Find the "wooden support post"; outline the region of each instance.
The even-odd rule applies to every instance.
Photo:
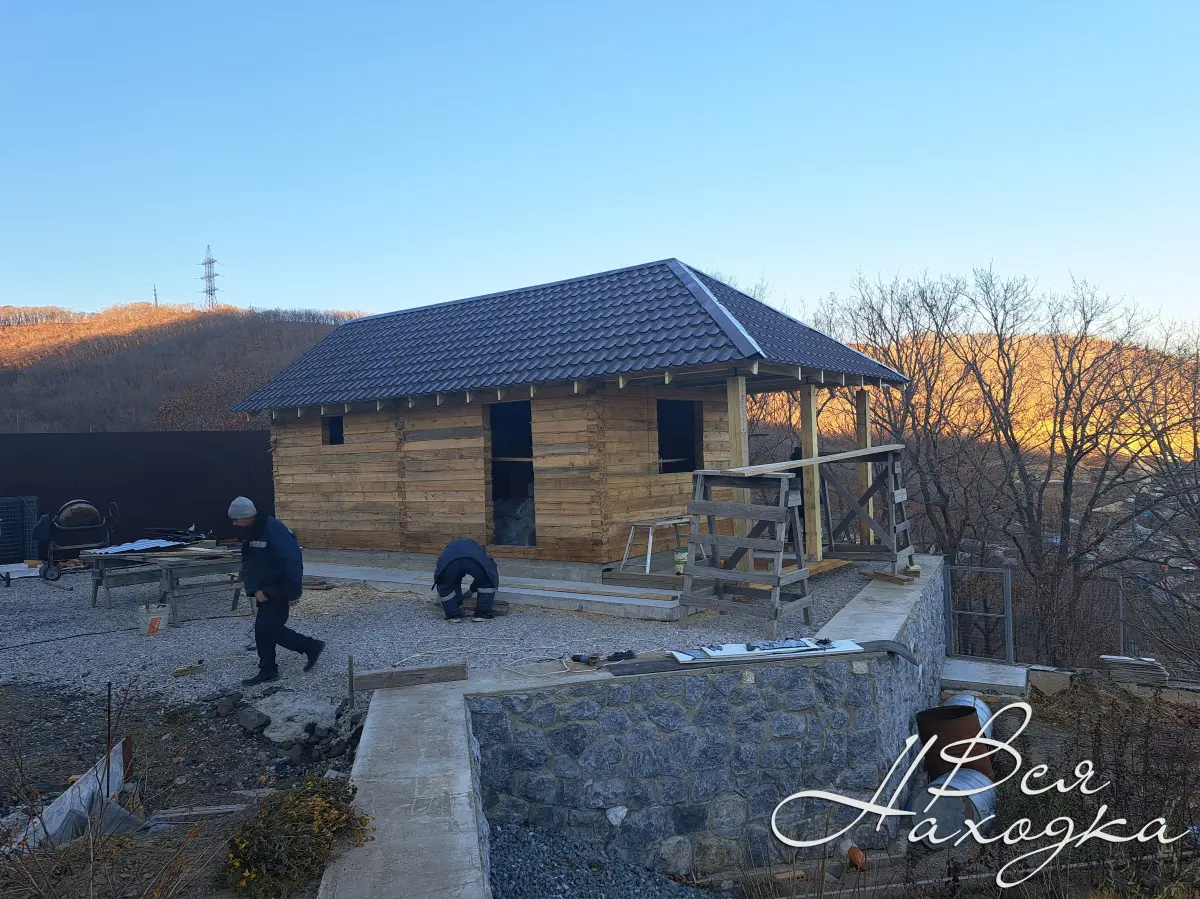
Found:
[[[871,416],[870,395],[866,389],[858,389],[855,396],[856,418],[856,448],[865,449],[871,447]],[[860,496],[867,493],[871,485],[872,463],[868,460],[858,464],[858,491]],[[871,527],[864,521],[859,522],[860,541],[865,545],[869,545],[874,541]],[[867,514],[873,517],[873,499],[868,499],[866,506]]]
[[[727,398],[729,429],[730,461],[730,468],[742,467],[749,464],[746,382],[745,376],[738,375],[727,379]],[[750,503],[750,491],[734,489],[732,503]],[[753,562],[752,553],[747,553],[737,566],[739,571],[753,571]],[[735,536],[742,537],[747,536],[747,525],[744,519],[734,519]]]
[[[819,465],[810,465],[803,468],[805,547],[805,553],[810,561],[820,561],[823,557],[822,540],[821,491]],[[819,447],[817,421],[818,406],[816,393],[817,385],[813,383],[803,383],[800,388],[801,410],[801,449],[803,458],[816,458],[819,454]]]

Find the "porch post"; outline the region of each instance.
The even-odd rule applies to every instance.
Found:
[[[805,552],[811,562],[823,559],[821,499],[819,465],[803,467]],[[803,458],[815,458],[819,455],[817,421],[818,408],[816,395],[817,385],[807,382],[800,384],[801,416],[801,449]]]
[[[749,466],[746,378],[740,374],[727,378],[727,397],[730,451],[730,468]],[[734,536],[745,537],[748,531],[746,520],[741,518],[734,518]],[[732,499],[733,503],[750,503],[750,491],[741,489],[734,489]],[[739,562],[737,568],[744,571],[752,571],[752,552],[747,552]]]
[[[870,395],[866,389],[859,389],[855,395],[856,418],[856,448],[865,449],[871,447],[871,414]],[[871,487],[872,464],[868,461],[858,464],[858,487],[860,496]],[[866,522],[860,521],[859,526],[860,541],[865,545],[870,545],[875,537],[870,527]],[[868,500],[865,508],[869,516],[873,517],[873,498]]]

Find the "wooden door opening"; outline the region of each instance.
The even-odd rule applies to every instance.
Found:
[[[531,405],[530,401],[492,404],[489,408],[490,431],[493,528],[493,541],[495,545],[518,546],[536,546]]]

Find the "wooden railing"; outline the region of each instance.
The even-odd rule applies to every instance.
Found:
[[[693,473],[693,497],[687,508],[692,521],[681,606],[745,612],[770,619],[774,635],[782,603],[807,599],[808,558],[804,547],[815,545],[825,558],[891,561],[894,573],[910,563],[914,551],[909,537],[902,463],[903,445],[893,444],[798,460],[721,470],[701,470]],[[806,504],[803,480],[795,474],[807,468],[815,470],[808,483],[818,484],[822,501]],[[831,467],[849,463],[858,467],[858,489],[853,491]],[[713,500],[713,488],[734,488],[736,502]],[[847,510],[834,522],[831,489]],[[757,570],[753,562],[756,553],[767,558],[766,571]],[[784,564],[787,545],[794,547],[795,564]],[[802,604],[806,623],[810,622],[810,599]],[[816,543],[805,538],[815,528]],[[755,493],[766,498],[763,502],[751,501]],[[873,511],[878,498],[883,515]],[[722,528],[722,519],[733,520]]]

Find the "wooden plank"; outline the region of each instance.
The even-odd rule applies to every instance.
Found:
[[[749,465],[749,458],[746,385],[746,379],[743,375],[727,378],[727,409],[731,464],[735,467]],[[740,537],[746,537],[750,525],[743,519],[738,518],[734,523],[734,535]],[[750,494],[747,489],[734,490],[732,499],[734,503],[750,504]],[[747,570],[751,561],[747,558],[738,562],[739,567]]]
[[[804,503],[802,507],[806,556],[813,561],[822,559],[822,532],[820,478],[819,470],[815,464],[802,469]],[[809,460],[819,456],[818,429],[818,408],[815,385],[808,383],[801,385],[800,393],[801,407],[801,454]]]
[[[732,502],[723,502],[699,500],[688,501],[687,508],[688,514],[713,515],[745,520],[782,522],[787,520],[788,510],[781,507],[754,505]]]
[[[700,564],[685,566],[684,574],[700,579],[742,582],[746,583],[784,586],[804,580],[809,576],[806,569],[795,568],[785,569],[780,574],[773,573],[742,571],[732,569],[716,568]]]
[[[353,680],[353,691],[359,691],[406,687],[424,684],[467,680],[467,667],[464,663],[451,665],[386,669],[355,674]]]
[[[873,571],[867,573],[869,578],[876,580],[884,581],[888,583],[899,585],[913,585],[917,578],[903,575],[897,575],[885,572]]]
[[[904,444],[888,444],[864,450],[855,450],[792,461],[708,471],[706,473],[719,474],[727,476],[755,476],[773,472],[786,471],[819,465],[836,463],[877,456],[881,457],[891,452],[899,452],[904,450]]]
[[[870,393],[864,389],[858,389],[855,396],[856,449],[867,449],[872,446]],[[868,493],[872,476],[872,462],[867,461],[858,463],[858,489],[860,495]],[[866,521],[860,521],[859,526],[860,541],[868,546],[872,541],[872,530]],[[868,518],[873,518],[874,512],[872,499],[868,499],[865,509]],[[830,540],[834,539],[831,533]]]
[[[743,549],[769,551],[776,552],[784,549],[785,541],[781,539],[776,539],[713,535],[700,533],[688,536],[688,541],[698,543],[706,546],[717,547],[721,549]]]
[[[421,430],[406,430],[404,435],[406,443],[437,440],[456,440],[476,438],[482,438],[484,434],[483,426],[471,426],[469,427],[452,427]]]

